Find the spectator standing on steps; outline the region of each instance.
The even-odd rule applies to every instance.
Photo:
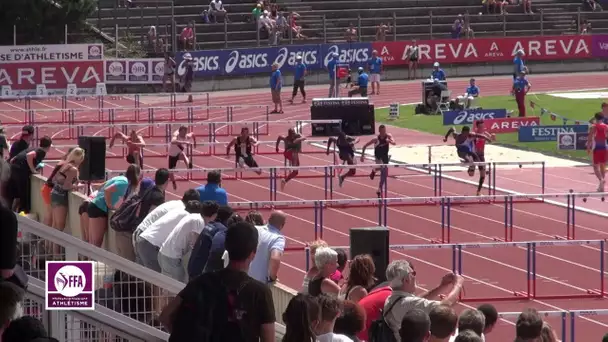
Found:
[[[226,190],[221,187],[221,182],[222,180],[220,171],[213,171],[208,172],[207,177],[207,184],[199,186],[195,189],[199,192],[200,202],[213,201],[217,203],[221,206],[225,206],[228,205],[228,196]]]
[[[286,214],[281,211],[273,211],[268,220],[268,225],[256,227],[258,230],[259,241],[256,255],[250,266],[249,275],[253,278],[264,283],[274,283],[277,279],[279,269],[281,262],[281,258],[284,252],[285,244],[285,239],[281,231],[286,223]]]

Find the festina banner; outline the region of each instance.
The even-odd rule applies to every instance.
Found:
[[[103,83],[105,79],[104,68],[104,63],[101,59],[96,61],[72,61],[25,63],[0,63],[0,86],[8,85],[16,95],[31,95],[36,93],[36,85],[41,84],[45,85],[47,89],[51,93],[60,93],[66,90],[68,84],[75,84],[80,92],[85,93],[95,89],[97,83]]]
[[[35,63],[46,62],[69,61],[98,61],[103,60],[103,44],[62,44],[60,45],[28,45],[6,46],[0,46],[0,61],[2,64],[9,63]]]
[[[516,53],[520,49],[524,51],[524,60],[559,60],[586,59],[592,57],[593,46],[592,41],[592,36],[586,35],[579,35],[571,36],[565,35],[563,36],[508,37],[465,39],[446,39],[422,40],[415,42],[419,50],[419,62],[426,64],[437,62],[446,64],[457,63],[499,62],[512,61]],[[378,51],[385,65],[389,66],[406,65],[409,61],[408,53],[413,43],[412,41],[400,41],[396,42],[372,42],[373,49]]]

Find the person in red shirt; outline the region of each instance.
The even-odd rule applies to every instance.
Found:
[[[595,114],[595,123],[590,128],[587,144],[587,152],[592,155],[593,166],[594,172],[599,181],[597,192],[602,192],[604,191],[607,157],[607,149],[608,127],[604,122],[604,116],[600,113]]]
[[[376,320],[380,318],[381,312],[387,299],[392,292],[392,288],[389,286],[389,282],[385,282],[374,289],[357,303],[362,307],[366,314],[365,327],[357,336],[361,341],[368,341],[369,339],[368,333],[372,323]]]
[[[188,26],[183,29],[180,35],[180,41],[184,50],[188,50],[193,48],[194,46],[194,36],[193,23],[189,23]]]

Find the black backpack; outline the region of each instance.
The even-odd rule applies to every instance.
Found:
[[[123,202],[121,206],[115,211],[110,220],[110,227],[117,232],[134,232],[137,227],[143,220],[148,213],[140,213],[140,207],[145,196],[155,187],[153,186],[140,196],[139,194],[135,194],[130,198]]]
[[[383,309],[380,310],[380,317],[372,322],[369,331],[369,342],[394,342],[396,341],[394,333],[388,324],[385,319],[386,316],[393,308],[403,297],[398,297],[389,307],[385,314]]]
[[[239,309],[239,295],[249,282],[245,282],[235,289],[227,287],[218,271],[205,274],[196,279],[197,289],[196,294],[189,298],[182,298],[182,302],[176,311],[173,321],[171,334],[168,341],[173,342],[223,342],[227,341],[236,342],[245,341],[245,337],[240,323],[242,318]]]

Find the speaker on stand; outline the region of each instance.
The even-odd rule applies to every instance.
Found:
[[[90,186],[92,181],[106,180],[106,170],[105,166],[106,152],[106,138],[97,136],[82,136],[78,138],[78,146],[85,151],[85,157],[83,162],[80,167],[79,178],[83,181],[87,182],[90,192]]]
[[[360,228],[350,228],[350,253],[351,259],[358,255],[365,254],[369,254],[373,259],[375,267],[375,275],[378,283],[386,281],[386,269],[389,264],[389,228],[378,226],[379,227]]]

